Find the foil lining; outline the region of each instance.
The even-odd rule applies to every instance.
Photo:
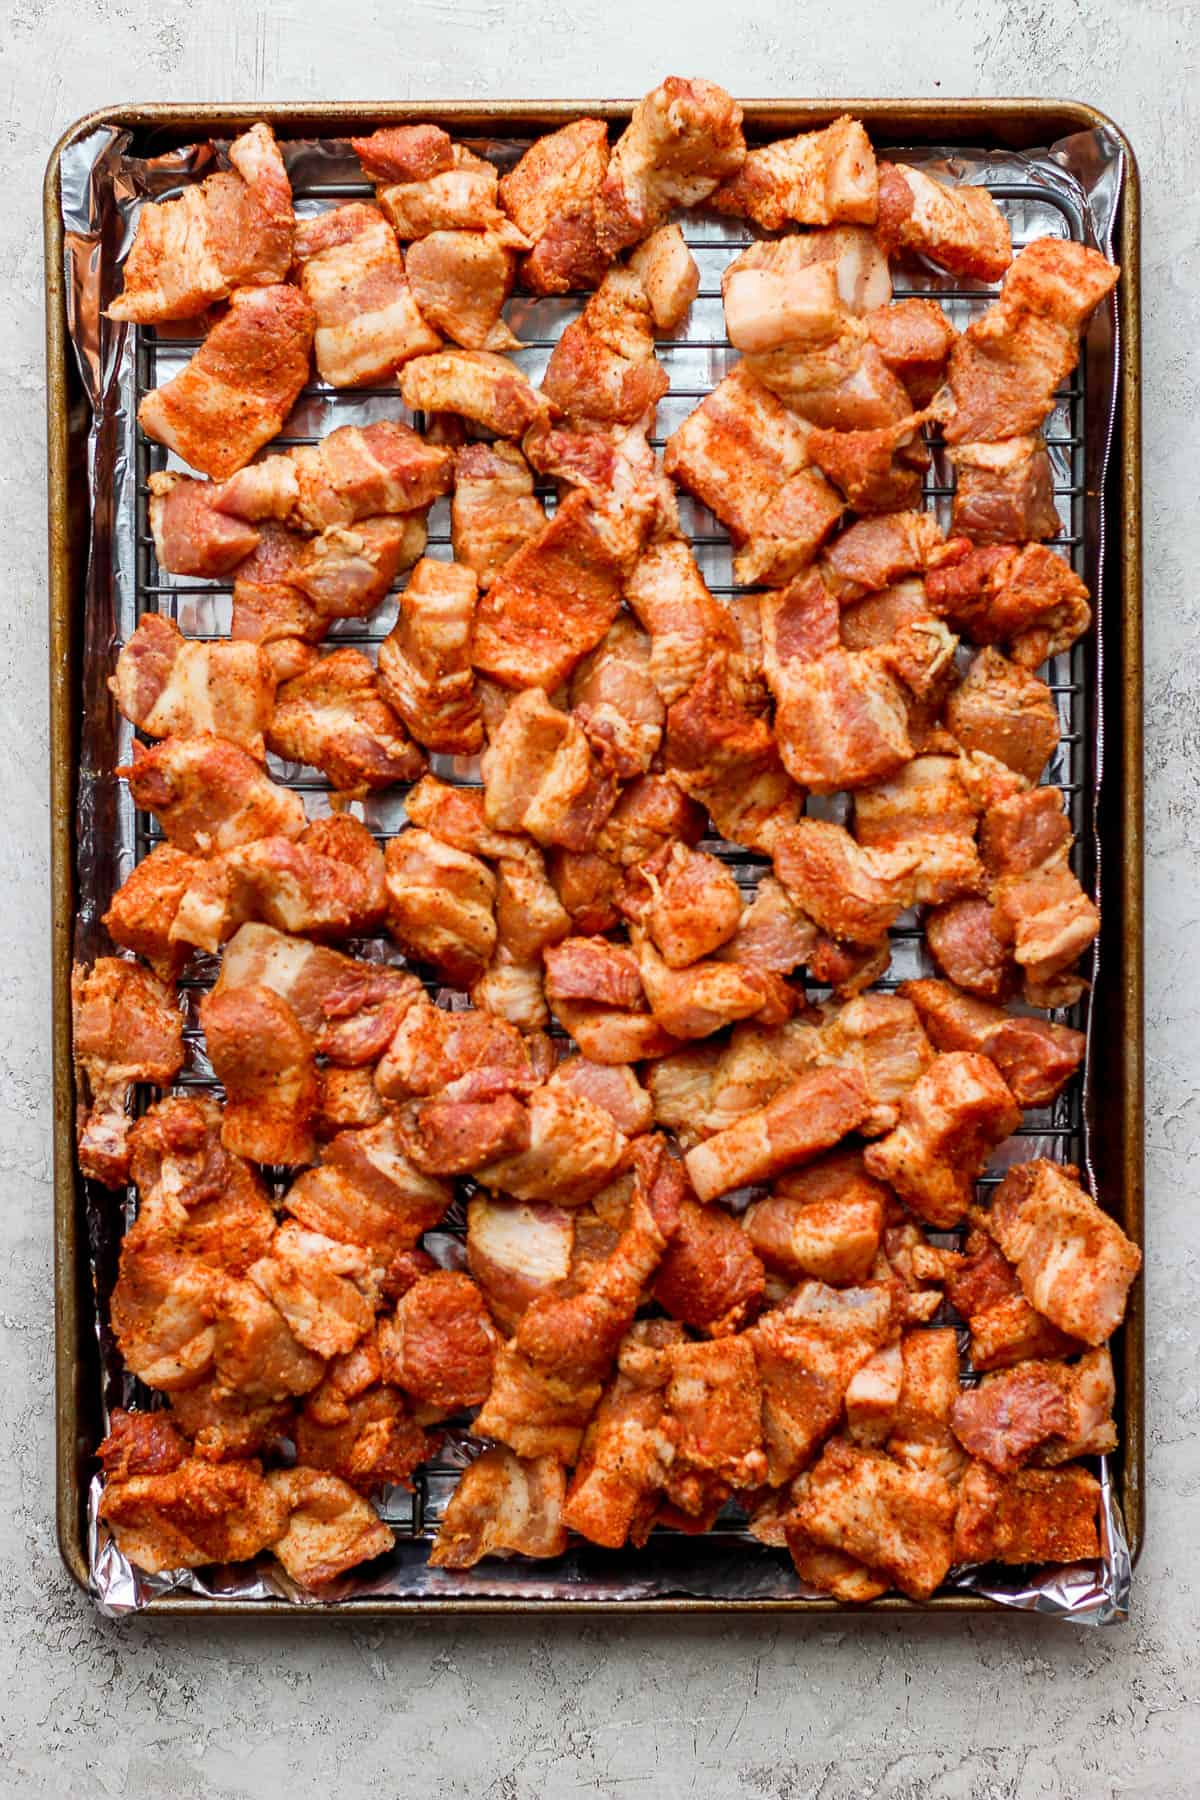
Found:
[[[91,417],[87,449],[91,523],[83,639],[83,705],[77,826],[77,957],[87,960],[109,949],[99,918],[136,857],[135,821],[128,794],[111,773],[128,752],[131,732],[113,710],[106,684],[118,645],[136,623],[138,599],[137,333],[104,318],[143,204],[170,195],[219,166],[221,145],[191,145],[151,158],[132,155],[129,131],[104,125],[71,142],[61,154],[61,184],[69,335]],[[282,1600],[318,1612],[332,1603],[425,1600],[570,1601],[592,1606],[668,1596],[743,1601],[811,1600],[820,1597],[798,1580],[785,1553],[761,1546],[732,1518],[704,1537],[656,1533],[645,1552],[607,1552],[582,1543],[551,1563],[491,1560],[463,1573],[428,1568],[428,1536],[416,1534],[413,1503],[399,1491],[382,1496],[378,1510],[398,1531],[390,1556],[338,1580],[316,1597],[296,1587],[269,1556],[250,1564],[148,1575],[130,1564],[97,1516],[102,1481],[94,1475],[89,1488],[88,1542],[91,1589],[100,1611],[113,1618],[134,1614],[166,1594],[188,1592],[200,1600]],[[935,146],[889,152],[949,181],[981,184],[1048,202],[1071,222],[1071,232],[1110,255],[1123,177],[1121,145],[1102,128],[1027,154]],[[1041,1570],[961,1567],[951,1570],[946,1588],[978,1594],[1003,1607],[1099,1627],[1128,1617],[1132,1565],[1108,1457],[1101,1458],[1100,1561]],[[1078,484],[1085,567],[1098,624],[1104,611],[1104,483],[1116,412],[1121,325],[1115,303],[1100,313],[1086,339],[1086,478]],[[107,1325],[107,1302],[129,1206],[86,1182],[86,1221],[105,1414],[134,1395]],[[345,139],[292,140],[282,144],[301,214],[313,213],[362,185],[361,170]],[[1098,707],[1078,708],[1090,751],[1090,780],[1072,808],[1076,829],[1086,834],[1098,901],[1102,874],[1096,822],[1105,753]],[[1040,1119],[1022,1149],[1031,1155],[1063,1155],[1062,1119]],[[1074,1135],[1080,1159],[1095,1190],[1089,1140],[1090,1056],[1084,1063],[1082,1115]],[[507,168],[527,146],[519,140],[466,139],[471,147]],[[472,1439],[455,1431],[438,1459],[449,1471],[470,1459]],[[912,285],[942,297],[970,289],[930,270]],[[544,303],[517,296],[507,309],[517,333]],[[1087,682],[1102,681],[1102,631],[1088,642]],[[338,424],[397,414],[398,403],[359,419],[341,410]],[[458,1249],[451,1238],[434,1252],[452,1262]],[[520,357],[532,380],[541,376],[537,358]],[[1093,951],[1093,985],[1106,977]]]

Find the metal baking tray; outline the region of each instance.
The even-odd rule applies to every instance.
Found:
[[[1122,148],[1123,181],[1112,246],[1121,267],[1116,401],[1103,491],[1084,437],[1089,381],[1087,357],[1060,402],[1056,487],[1068,524],[1057,544],[1105,595],[1096,631],[1049,671],[1064,725],[1064,744],[1051,775],[1069,796],[1085,884],[1104,866],[1099,963],[1105,974],[1089,1007],[1089,1088],[1069,1090],[1050,1117],[1028,1125],[1063,1160],[1086,1156],[1098,1198],[1137,1243],[1142,1242],[1142,726],[1138,175],[1132,150],[1112,122],[1086,104],[1034,100],[744,101],[746,134],[751,141],[818,128],[845,111],[862,119],[877,146],[955,145],[1022,151],[1103,127]],[[85,676],[86,577],[93,518],[88,465],[89,403],[71,352],[60,179],[63,153],[102,126],[129,132],[133,154],[154,155],[208,138],[227,138],[262,117],[284,138],[340,138],[386,125],[432,120],[459,136],[525,138],[585,114],[624,124],[631,104],[579,101],[409,104],[161,105],[102,108],[70,126],[49,157],[44,196],[47,291],[51,825],[53,920],[57,1524],[63,1562],[81,1587],[88,1587],[87,1492],[103,1424],[103,1379],[98,1348],[99,1309],[83,1191],[75,1160],[69,981],[78,909],[91,896],[81,887],[76,826]],[[605,1601],[524,1596],[376,1597],[328,1602],[320,1613],[843,1611],[833,1599],[666,1596]],[[1121,1446],[1110,1465],[1132,1557],[1139,1553],[1144,1529],[1143,1301],[1138,1283],[1115,1352]],[[137,500],[137,607],[205,607],[205,595],[164,583],[148,548],[143,496]],[[153,1614],[295,1614],[286,1599],[211,1597],[181,1591],[151,1600]],[[137,393],[165,377],[185,347],[140,331],[137,352]],[[896,1595],[874,1603],[872,1611],[997,1611],[998,1603],[980,1594],[944,1591],[923,1607]],[[399,1535],[424,1536],[437,1507],[419,1477],[408,1526],[392,1521]],[[685,365],[663,406],[688,411],[707,389]],[[1013,216],[1047,196],[1018,185],[992,190]],[[356,396],[320,393],[321,430],[342,422],[337,406]],[[137,488],[162,458],[139,434]],[[959,324],[990,295],[954,290]],[[126,820],[135,856],[148,848],[147,818]],[[724,339],[691,336],[691,348],[719,352]],[[1060,203],[1066,235],[1079,236],[1079,221]],[[715,247],[697,220],[694,245]],[[358,636],[375,639],[385,630],[374,620]],[[944,500],[935,469],[930,492]],[[700,530],[696,549],[715,543]],[[701,560],[716,592],[721,581]],[[521,334],[536,352],[536,331]]]

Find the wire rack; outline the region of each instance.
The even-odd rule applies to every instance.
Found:
[[[657,449],[738,360],[724,333],[720,278],[725,267],[756,235],[739,222],[689,212],[679,218],[702,279],[686,325],[656,352],[671,381],[657,413]],[[149,475],[186,465],[131,426],[130,456],[137,478],[128,484],[130,517],[114,523],[133,550],[135,578],[117,604],[113,657],[146,611],[167,615],[190,639],[213,640],[229,636],[233,585],[170,575],[158,565],[148,519]],[[1091,822],[1095,768],[1087,714],[1090,648],[1086,640],[1053,660],[1045,673],[1058,710],[1061,738],[1045,779],[1063,790],[1076,832],[1075,871],[1090,889],[1097,860]],[[1085,374],[1082,360],[1045,425],[1061,529],[1051,542],[1086,579]],[[398,418],[423,429],[425,420],[404,408],[395,385],[335,390],[316,380],[306,387],[272,451],[316,442],[337,427]],[[992,1159],[980,1189],[995,1185],[1008,1165],[1037,1155],[1078,1163],[1082,1148],[1082,1084],[1078,1075],[1051,1107],[1028,1111],[1018,1131]],[[465,1430],[449,1429],[443,1453],[416,1473],[412,1492],[390,1489],[380,1510],[400,1537],[432,1537],[470,1448]],[[1014,251],[1038,236],[1084,239],[1083,221],[1067,199],[1032,182],[990,186],[1011,228]],[[559,336],[586,296],[545,299],[516,295],[504,311],[523,347],[514,358],[536,385]],[[680,519],[710,591],[726,599],[758,591],[733,583],[730,536],[705,507],[681,493]],[[130,419],[144,395],[182,369],[200,340],[165,328],[136,327]],[[178,1086],[182,1091],[217,1090],[198,1023],[198,1003],[216,975],[217,959],[197,956],[180,979],[187,1059]],[[895,282],[893,296],[935,298],[958,330],[990,303],[996,288],[957,281],[936,272],[909,271]],[[123,784],[116,799],[116,879],[121,881],[162,836],[152,816],[135,809]],[[892,928],[892,965],[877,986],[885,990],[933,970],[917,915],[906,915]],[[395,624],[403,576],[370,619],[335,622],[326,643],[376,647]],[[404,787],[371,795],[351,808],[382,843],[404,829]],[[312,769],[270,757],[273,778],[303,794],[310,818],[330,811],[330,783]],[[373,198],[365,181],[296,185],[296,213],[307,217],[350,199]],[[467,1182],[444,1223],[424,1240],[440,1261],[462,1264]],[[947,527],[953,493],[953,472],[936,438],[925,482],[926,502]],[[752,890],[765,863],[723,840],[709,839],[703,847],[728,860],[744,890]],[[449,504],[440,499],[429,513],[428,556],[450,559]],[[478,760],[434,755],[429,765],[444,781],[478,783]],[[386,936],[348,940],[346,951],[373,959],[403,960]],[[745,1531],[737,1514],[726,1511],[710,1536],[718,1541]],[[135,732],[118,719],[114,738],[122,762],[130,758]],[[465,1004],[427,971],[419,971],[442,1004]],[[1087,1000],[1055,1017],[1086,1030]],[[837,798],[810,803],[825,816],[843,817]],[[122,1400],[151,1398],[126,1376]],[[551,485],[537,488],[549,512],[556,501]],[[137,1210],[132,1188],[124,1201],[127,1223]],[[954,1244],[961,1234],[932,1233],[933,1241]],[[930,1324],[958,1323],[945,1307]],[[809,983],[812,999],[826,992]],[[280,1171],[276,1194],[287,1187]]]

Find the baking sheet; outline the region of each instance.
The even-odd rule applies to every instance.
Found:
[[[75,954],[86,960],[109,949],[99,920],[113,891],[156,835],[110,771],[128,758],[133,730],[114,713],[105,685],[119,649],[144,609],[164,610],[191,636],[227,634],[230,587],[166,577],[154,566],[145,513],[145,482],[150,469],[177,465],[136,431],[136,399],[188,360],[187,326],[163,333],[113,325],[100,312],[115,293],[140,206],[212,171],[221,147],[192,146],[149,161],[131,155],[128,131],[103,125],[64,149],[61,174],[69,333],[92,412],[88,462],[92,517],[85,626],[77,849],[79,895]],[[382,1566],[347,1576],[317,1602],[295,1589],[274,1563],[150,1578],[131,1568],[95,1517],[99,1481],[90,1492],[89,1564],[93,1590],[103,1610],[121,1614],[180,1589],[221,1599],[281,1597],[303,1603],[421,1597],[609,1602],[672,1594],[739,1600],[806,1598],[785,1554],[755,1544],[731,1517],[703,1539],[657,1532],[647,1553],[608,1553],[585,1545],[552,1563],[491,1562],[464,1573],[428,1569],[424,1558],[442,1506],[473,1440],[458,1432],[411,1495],[396,1490],[380,1507],[399,1537],[396,1551]],[[1079,237],[1110,253],[1123,175],[1121,144],[1103,129],[1075,135],[1039,153],[921,147],[893,153],[947,179],[986,183],[1010,218],[1016,244],[1045,233]],[[1104,476],[1111,444],[1121,352],[1115,302],[1092,326],[1078,379],[1046,424],[1064,529],[1059,543],[1089,581],[1100,625],[1105,557]],[[1131,1564],[1107,1458],[1102,1459],[1103,1557],[1098,1565],[1046,1572],[955,1570],[949,1584],[1008,1605],[1101,1624],[1126,1616]],[[724,337],[718,276],[749,235],[743,224],[700,213],[683,215],[685,232],[701,267],[701,292],[684,332],[658,350],[672,383],[658,415],[661,441],[735,361]],[[1064,787],[1079,836],[1080,875],[1100,884],[1097,818],[1105,749],[1098,706],[1103,632],[1099,629],[1049,669],[1065,738],[1047,778]],[[106,1407],[141,1396],[122,1369],[105,1322],[121,1229],[135,1205],[85,1183],[87,1225]],[[370,191],[344,139],[311,139],[283,144],[301,215]],[[1022,1134],[999,1152],[992,1170],[1036,1154],[1082,1162],[1093,1177],[1087,1127],[1089,1070],[1081,1085],[1044,1112],[1027,1114]],[[283,434],[292,443],[319,436],[338,425],[406,415],[394,391],[333,392],[313,383]],[[575,302],[516,296],[505,311],[527,347],[517,357],[535,382]],[[714,519],[685,496],[680,507],[703,573],[715,593],[734,593],[727,537]],[[935,294],[959,327],[986,304],[992,290],[921,271],[897,279],[897,290]],[[383,837],[403,825],[403,793],[395,789],[354,809]],[[920,928],[900,923],[890,981],[924,970]],[[336,626],[331,641],[379,642],[395,619],[392,599],[369,621]],[[310,817],[329,809],[325,784],[311,773],[275,763],[272,772],[304,790]],[[529,141],[467,138],[472,148],[509,167]],[[183,1083],[208,1083],[212,1078],[193,1028]],[[430,554],[450,554],[445,502],[430,516]],[[949,504],[944,462],[935,458],[930,494],[944,518]],[[473,769],[434,758],[443,777],[471,776]],[[442,1234],[441,1259],[454,1260],[455,1238]],[[1090,1031],[1091,1005],[1071,1019]],[[1095,965],[1097,982],[1118,976]],[[377,944],[347,947],[388,954]]]

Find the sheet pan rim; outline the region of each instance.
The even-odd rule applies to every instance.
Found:
[[[74,804],[74,683],[77,653],[72,555],[67,519],[70,432],[69,369],[60,192],[61,156],[97,128],[185,131],[197,138],[259,118],[293,128],[308,121],[328,136],[344,125],[432,117],[454,124],[554,126],[586,112],[612,121],[629,117],[633,101],[552,100],[333,102],[111,102],[84,113],[63,131],[50,152],[43,186],[46,305],[52,998],[54,1145],[54,1266],[57,1543],[63,1565],[79,1589],[89,1593],[81,1454],[80,1354],[81,1306],[70,1013],[71,924],[75,908],[71,822]],[[1110,116],[1084,100],[1035,97],[897,97],[823,99],[741,98],[748,124],[813,126],[850,111],[882,131],[944,126],[930,141],[963,139],[964,129],[1019,128],[1027,147],[1078,131],[1105,128],[1121,146],[1126,168],[1118,223],[1123,354],[1118,380],[1121,433],[1114,485],[1122,500],[1117,572],[1122,630],[1120,681],[1122,772],[1121,979],[1128,1025],[1123,1059],[1122,1178],[1125,1218],[1140,1246],[1144,1238],[1143,852],[1140,329],[1140,179],[1136,154],[1126,133]],[[284,1601],[227,1601],[187,1595],[162,1595],[144,1609],[151,1616],[388,1616],[709,1613],[1006,1613],[1004,1606],[976,1595],[949,1593],[922,1604],[892,1596],[862,1608],[805,1599],[739,1600],[673,1597],[605,1603],[579,1600],[384,1598],[295,1607]],[[1124,1336],[1125,1395],[1119,1492],[1134,1566],[1145,1543],[1144,1355],[1144,1281],[1137,1285]]]

